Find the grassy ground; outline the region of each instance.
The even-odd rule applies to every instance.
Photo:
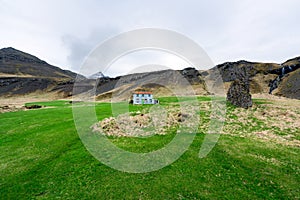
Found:
[[[202,159],[198,157],[200,147],[204,137],[202,133],[197,134],[194,141],[188,150],[174,163],[158,171],[140,174],[133,174],[117,171],[102,164],[89,154],[79,139],[74,125],[71,105],[64,101],[38,103],[47,107],[43,109],[14,112],[0,114],[0,199],[160,199],[300,199],[300,155],[300,149],[295,141],[299,140],[299,128],[287,123],[285,127],[280,127],[272,124],[272,116],[268,116],[264,119],[260,118],[259,112],[268,112],[267,108],[274,103],[263,100],[256,100],[253,108],[245,112],[229,105],[227,118],[223,133],[215,147],[208,156]],[[160,148],[171,140],[173,135],[163,135],[146,138],[110,138],[112,142],[125,149],[136,152],[145,152]],[[111,116],[110,103],[99,103],[96,107],[99,119]],[[199,115],[205,119],[202,125],[205,130],[208,114],[205,105]],[[260,137],[258,132],[271,131],[277,138]],[[169,98],[160,99],[162,107],[172,103],[177,99]],[[130,106],[131,111],[142,110],[144,106]],[[205,97],[199,97],[199,101],[204,104],[210,100]],[[288,142],[281,142],[280,138],[284,138]],[[291,135],[289,140],[284,136]]]

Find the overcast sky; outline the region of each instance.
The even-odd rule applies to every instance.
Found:
[[[216,65],[226,61],[236,61],[242,59],[253,61],[272,62],[280,63],[290,58],[300,55],[300,28],[299,24],[300,14],[300,0],[211,0],[205,1],[195,0],[85,0],[0,0],[0,48],[10,46],[37,56],[51,64],[78,72],[81,64],[88,53],[103,41],[120,33],[140,28],[160,28],[172,30],[185,35],[198,43],[207,53]],[[165,54],[158,56],[154,54],[148,57],[156,56],[155,64],[174,65],[170,68],[183,68],[185,63]],[[129,58],[120,60],[115,68],[119,69],[119,74],[126,73],[134,62],[134,55]],[[141,61],[148,56],[136,56],[139,64],[143,65]],[[111,75],[118,75],[117,69],[107,73]],[[145,60],[145,65],[151,63]]]

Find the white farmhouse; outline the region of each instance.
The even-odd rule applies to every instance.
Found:
[[[160,102],[156,99],[153,99],[153,94],[150,92],[134,92],[133,95],[133,104],[157,104]]]

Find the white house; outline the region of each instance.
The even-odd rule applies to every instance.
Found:
[[[160,102],[156,99],[153,99],[153,94],[150,92],[134,92],[133,95],[133,104],[157,104]]]

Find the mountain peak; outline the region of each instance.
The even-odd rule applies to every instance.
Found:
[[[18,50],[12,47],[8,47],[0,49],[0,51],[18,51]]]
[[[94,74],[90,76],[89,75],[89,79],[94,79],[105,78],[108,76],[105,76],[102,72],[98,72]]]
[[[21,51],[11,47],[7,47],[9,48],[4,48],[0,49],[0,74],[3,74],[11,76],[19,76],[17,77],[23,76],[38,77],[38,78],[42,77],[53,78],[66,78],[71,79],[76,78],[77,74],[67,70],[63,70],[58,67],[53,66],[33,55]]]
[[[11,47],[6,47],[8,48],[4,48],[0,49],[0,60],[4,62],[12,62],[10,61],[16,62],[29,63],[42,64],[46,64],[48,63],[32,55],[21,51]]]

